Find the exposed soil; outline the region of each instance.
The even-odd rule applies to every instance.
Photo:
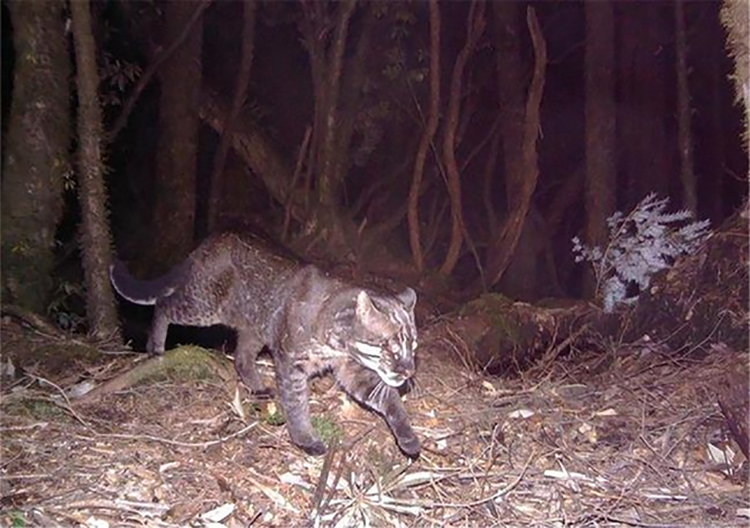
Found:
[[[163,375],[81,406],[61,393],[85,379],[100,383],[146,359],[142,354],[83,356],[65,370],[46,370],[45,364],[27,365],[4,383],[2,395],[2,472],[0,476],[1,526],[210,526],[214,527],[277,526],[738,526],[747,525],[750,514],[746,460],[729,434],[715,394],[730,370],[748,372],[748,355],[717,344],[703,354],[678,357],[654,343],[613,347],[607,354],[578,351],[554,361],[541,361],[524,372],[491,378],[462,365],[463,353],[449,336],[426,328],[420,347],[418,373],[405,401],[423,445],[422,458],[412,463],[399,452],[383,421],[350,402],[326,377],[314,382],[312,407],[318,429],[334,446],[324,458],[309,457],[293,446],[271,403],[251,403],[244,388],[213,375]],[[63,343],[6,319],[3,323],[3,365],[26,343],[29,349]],[[272,385],[270,362],[266,359],[263,369]],[[241,397],[244,419],[239,415],[236,393]]]

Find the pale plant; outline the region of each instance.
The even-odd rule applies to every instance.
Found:
[[[607,220],[610,234],[606,248],[585,246],[578,237],[573,238],[573,250],[576,262],[588,261],[592,265],[596,279],[596,295],[606,312],[611,312],[619,306],[634,304],[641,292],[647,289],[654,274],[671,267],[679,256],[694,253],[710,233],[708,220],[694,221],[692,213],[686,210],[669,213],[665,211],[669,200],[650,193],[626,216],[618,211]]]

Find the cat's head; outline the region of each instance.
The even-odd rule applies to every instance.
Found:
[[[386,385],[397,387],[401,385],[415,373],[414,353],[417,346],[417,333],[414,318],[414,307],[416,303],[416,293],[410,287],[397,295],[379,295],[362,290],[357,294],[354,327],[350,343],[350,352],[360,364],[376,372]]]

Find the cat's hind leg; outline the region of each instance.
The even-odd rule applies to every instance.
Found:
[[[168,328],[171,321],[163,309],[157,304],[155,308],[147,344],[147,350],[149,353],[159,355],[164,354]]]
[[[264,386],[258,373],[256,363],[257,357],[263,347],[262,341],[250,330],[237,330],[237,344],[234,356],[234,361],[236,370],[244,384],[248,387],[255,396],[266,398],[271,398],[275,395],[273,389]]]
[[[375,372],[360,365],[353,361],[348,361],[339,371],[337,377],[339,383],[344,390],[358,402],[379,413],[384,417],[394,436],[400,449],[411,458],[418,458],[421,449],[419,440],[411,427],[409,418],[400,397],[398,390],[385,384]]]

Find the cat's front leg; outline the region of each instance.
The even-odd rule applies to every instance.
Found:
[[[409,418],[400,397],[398,390],[385,384],[376,373],[350,360],[339,372],[338,380],[343,389],[357,401],[381,414],[385,419],[396,439],[399,448],[408,456],[412,458],[418,458],[421,449],[419,440],[411,427]]]
[[[323,455],[327,449],[325,444],[321,441],[315,433],[311,423],[309,409],[309,391],[306,373],[299,367],[292,364],[285,354],[274,354],[276,366],[276,376],[281,404],[286,415],[287,427],[293,443],[310,455]]]

